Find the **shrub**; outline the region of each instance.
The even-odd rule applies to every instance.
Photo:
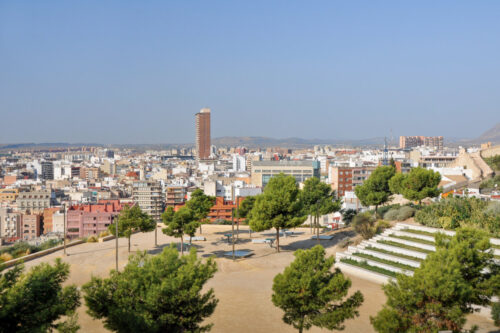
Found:
[[[341,241],[340,240],[339,246],[342,248],[346,248],[354,243],[353,242],[350,238],[346,238]]]
[[[407,206],[402,206],[398,211],[397,216],[397,220],[400,221],[404,221],[414,216],[416,210],[414,208]]]
[[[4,253],[0,255],[0,262],[5,262],[13,259],[13,256],[11,254],[7,253]]]
[[[369,211],[364,213],[359,213],[353,218],[352,225],[355,231],[359,234],[365,239],[368,239],[372,237],[376,234],[377,229],[375,225],[375,219]]]
[[[93,243],[98,242],[98,237],[96,236],[89,236],[86,241],[88,243]]]
[[[393,204],[391,205],[383,206],[378,208],[377,213],[379,218],[385,218],[385,214],[389,211],[393,209],[397,209],[396,210],[400,207],[400,204]]]
[[[388,221],[382,220],[378,220],[376,226],[376,234],[381,233],[386,229],[391,227],[390,223]]]
[[[500,302],[496,302],[492,304],[491,309],[492,318],[494,321],[495,325],[500,327]]]
[[[352,219],[356,216],[357,212],[355,209],[349,209],[342,211],[342,219],[345,224],[348,225],[352,222]]]
[[[450,229],[467,226],[483,229],[494,235],[500,235],[500,214],[496,213],[497,209],[496,204],[491,205],[488,203],[475,198],[447,198],[425,207],[415,213],[415,219],[417,222],[427,226]]]
[[[394,221],[398,219],[399,209],[395,208],[393,208],[385,213],[383,217],[385,217],[383,218],[390,221]]]
[[[107,231],[103,231],[99,234],[99,238],[102,238],[110,235],[111,234]]]

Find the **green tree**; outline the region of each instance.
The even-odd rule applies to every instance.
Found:
[[[208,214],[213,206],[215,202],[215,197],[205,195],[201,189],[197,189],[191,194],[191,198],[186,202],[186,206],[193,212],[195,218],[199,225],[200,229],[201,234],[201,224]]]
[[[156,227],[156,222],[146,213],[142,211],[138,205],[131,206],[133,207],[125,206],[120,213],[117,219],[114,220],[114,223],[109,225],[108,229],[110,233],[116,236],[116,227],[115,223],[118,223],[118,237],[127,237],[128,241],[128,252],[130,252],[131,246],[131,238],[132,234],[136,231],[145,232],[153,231]]]
[[[239,218],[248,219],[250,213],[253,208],[254,205],[256,200],[256,196],[247,196],[241,203],[235,215]]]
[[[376,219],[373,215],[368,212],[358,213],[353,219],[351,224],[354,230],[359,234],[365,239],[370,239],[375,235],[377,230],[376,225]]]
[[[419,167],[413,169],[407,174],[396,174],[389,182],[389,186],[392,193],[402,194],[406,199],[419,202],[419,205],[422,200],[428,197],[435,197],[439,195],[440,191],[438,188],[441,178],[440,174],[431,170]]]
[[[472,229],[459,230],[451,240],[441,235],[436,236],[436,252],[429,254],[427,258],[422,264],[420,268],[416,269],[413,276],[397,275],[397,282],[393,281],[383,287],[388,301],[379,313],[370,319],[377,332],[434,332],[440,330],[460,331],[466,322],[465,315],[474,311],[475,306],[490,304],[492,296],[499,286],[498,266],[494,262],[488,238],[484,232]]]
[[[389,181],[395,174],[395,169],[391,166],[380,166],[374,170],[368,179],[361,185],[355,186],[355,194],[364,206],[375,206],[375,213],[376,215],[378,206],[390,200],[391,192],[389,186]]]
[[[28,273],[23,273],[23,266],[19,265],[0,275],[0,332],[50,332],[56,329],[60,331],[75,331],[79,328],[74,319],[76,309],[80,304],[80,294],[75,285],[70,285],[65,287],[61,286],[69,277],[69,265],[57,258],[54,265],[43,263],[34,267]],[[59,320],[64,316],[70,317],[65,321]]]
[[[95,318],[103,319],[105,328],[117,332],[152,332],[205,332],[211,330],[212,324],[204,324],[204,320],[213,313],[218,302],[214,295],[213,288],[202,292],[203,287],[208,280],[213,277],[217,269],[215,261],[211,258],[204,263],[197,259],[196,251],[193,247],[188,255],[181,257],[173,245],[164,249],[161,254],[154,256],[148,255],[144,252],[131,256],[128,263],[123,272],[112,271],[109,278],[92,277],[91,281],[83,286],[84,298],[90,315]]]
[[[254,206],[250,213],[250,218],[249,223],[252,230],[257,231],[261,231],[268,230],[272,228],[276,228],[277,251],[280,252],[279,241],[279,235],[280,229],[287,228],[292,228],[301,225],[307,217],[302,215],[302,209],[300,201],[298,199],[299,190],[297,185],[293,176],[288,176],[282,174],[272,177],[266,186],[264,192],[256,197]]]
[[[183,254],[184,239],[184,235],[187,234],[193,237],[199,223],[193,211],[186,206],[180,208],[177,212],[174,212],[173,208],[169,207],[162,215],[162,219],[167,228],[162,228],[162,232],[167,235],[182,239],[181,240],[181,254]]]
[[[319,242],[319,217],[334,212],[339,211],[341,207],[341,203],[340,200],[335,200],[335,194],[330,185],[321,182],[319,178],[315,177],[305,180],[303,189],[300,191],[299,196],[305,215],[309,215],[313,216],[315,225],[317,229],[317,238]]]
[[[320,244],[309,250],[298,250],[294,253],[295,259],[285,270],[274,278],[272,300],[275,305],[284,311],[283,321],[297,329],[301,332],[315,326],[332,330],[340,330],[344,329],[343,322],[347,319],[358,316],[357,310],[364,300],[362,294],[358,291],[346,299],[348,291],[351,286],[351,281],[343,275],[339,269],[331,270],[336,258],[332,256],[325,259],[325,250]]]

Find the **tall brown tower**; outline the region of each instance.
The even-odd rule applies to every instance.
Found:
[[[210,112],[211,112],[209,108],[202,108],[200,112],[195,115],[196,119],[196,143],[197,159],[208,159],[210,155],[211,138],[210,129]]]

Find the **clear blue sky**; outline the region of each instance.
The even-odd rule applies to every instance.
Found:
[[[440,135],[458,137],[474,137],[500,121],[500,1],[252,1],[0,1],[0,142],[182,143],[194,141],[194,114],[202,107],[212,108],[212,136],[255,136],[321,138],[367,138],[389,135],[392,128],[394,135]]]

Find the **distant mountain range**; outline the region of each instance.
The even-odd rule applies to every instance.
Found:
[[[348,147],[380,147],[384,145],[385,137],[379,137],[364,139],[346,140],[348,139],[306,139],[294,137],[281,139],[266,137],[256,137],[249,136],[245,137],[220,137],[212,139],[212,144],[221,147],[232,147],[243,146],[251,148],[261,147],[262,148],[274,147],[301,148],[311,147],[315,145],[326,145]],[[176,144],[111,144],[81,143],[17,143],[13,144],[0,144],[0,150],[11,149],[48,148],[62,148],[90,146],[129,148],[133,148],[141,150],[148,149],[167,149],[177,147],[192,147],[194,143]],[[482,143],[489,142],[496,144],[500,144],[500,123],[497,123],[495,126],[485,132],[477,138],[471,139],[445,137],[445,145],[455,146],[460,145],[465,146]],[[387,138],[389,146],[399,146],[395,137],[392,142]]]
[[[482,135],[476,140],[484,143],[485,142],[500,143],[500,123],[497,123],[496,125],[482,134]]]
[[[310,147],[316,145],[350,146],[367,146],[382,145],[384,142],[384,137],[376,138],[352,140],[329,139],[304,139],[295,137],[279,139],[267,137],[221,137],[212,139],[212,143],[217,146],[244,146],[253,148],[258,147],[264,148],[281,146],[279,147],[297,148]]]

